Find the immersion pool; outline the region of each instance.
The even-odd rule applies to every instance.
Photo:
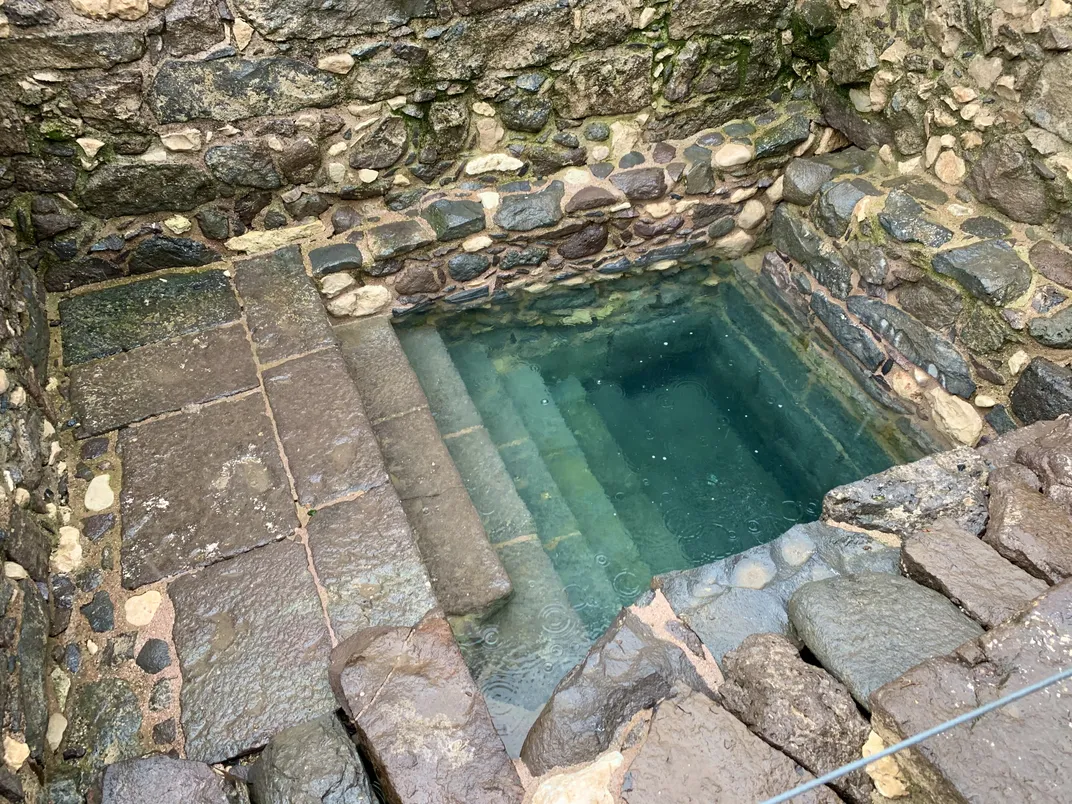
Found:
[[[529,726],[561,677],[583,657],[621,609],[649,587],[653,576],[718,560],[775,538],[796,523],[817,519],[827,489],[923,456],[929,444],[905,417],[875,403],[808,329],[792,325],[761,293],[749,269],[724,264],[686,269],[671,276],[620,278],[584,288],[559,288],[423,321],[423,328],[400,330],[400,338],[428,395],[445,440],[514,584],[515,594],[504,608],[482,621],[455,619],[454,630],[509,751],[517,756]],[[453,427],[457,405],[471,402],[482,426]],[[444,361],[458,389],[445,392]],[[445,356],[432,358],[432,343]]]

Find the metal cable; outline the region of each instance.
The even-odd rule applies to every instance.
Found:
[[[909,747],[913,746],[931,737],[986,714],[1047,687],[1072,677],[1072,666],[1058,673],[956,717],[884,749],[876,754],[855,761],[763,802],[763,804],[783,804],[798,796]]]

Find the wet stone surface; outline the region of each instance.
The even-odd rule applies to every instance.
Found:
[[[951,655],[926,661],[872,694],[874,725],[889,744],[951,719],[984,701],[992,701],[1069,667],[1072,612],[1072,581],[1066,581],[1048,591],[1017,618],[964,645]],[[954,729],[922,751],[907,752],[902,763],[909,778],[932,801],[969,800],[1062,801],[1070,797],[1069,777],[1053,770],[1068,763],[1068,699],[1072,686],[1067,680],[979,718],[968,728]]]
[[[265,387],[301,505],[314,508],[342,496],[382,485],[387,479],[377,443],[357,390],[338,349],[332,349],[287,362],[264,373]]]
[[[240,313],[237,301],[223,272],[214,270],[187,274],[175,274],[89,292],[62,300],[59,306],[63,329],[63,359],[68,365],[80,363],[236,320]]]
[[[74,367],[70,374],[72,401],[79,413],[79,435],[99,434],[159,414],[254,388],[258,383],[255,366],[244,329],[239,326],[226,326],[143,347]]]
[[[121,431],[119,446],[124,468],[121,498],[124,527],[122,561],[124,585],[131,589],[173,574],[203,566],[288,535],[297,524],[286,478],[262,399],[257,395],[228,401]]]
[[[242,301],[258,358],[263,363],[270,363],[333,344],[334,340],[329,323],[318,293],[305,271],[298,246],[291,246],[274,252],[236,262],[234,269],[235,284]]]
[[[335,708],[326,676],[330,643],[321,605],[302,545],[283,540],[174,581],[168,588],[175,608],[174,640],[182,674],[182,720],[187,757],[206,762],[218,762],[263,746],[274,733]]]
[[[368,492],[355,500],[341,503],[316,513],[308,525],[310,551],[320,582],[326,593],[328,614],[336,637],[342,640],[369,626],[413,625],[436,606],[430,583],[408,521],[392,487],[388,485]]]
[[[168,804],[181,801],[190,804],[226,804],[230,801],[226,782],[207,765],[163,756],[155,756],[142,759],[127,760],[109,766],[104,773],[102,804],[141,804],[152,801]]]
[[[485,702],[473,682],[446,620],[430,616],[414,628],[370,628],[339,644],[332,653],[330,676],[335,695],[356,727],[359,741],[369,757],[390,800],[408,804],[429,801],[463,801],[475,804],[517,804],[524,794],[513,766],[492,723]]]
[[[925,659],[946,654],[981,633],[981,628],[963,614],[943,596],[908,579],[890,574],[864,573],[809,583],[798,589],[789,602],[789,618],[806,646],[832,674],[845,684],[861,706],[870,709],[869,699],[872,692]]]
[[[628,804],[653,804],[671,800],[718,801],[762,801],[810,780],[811,776],[790,759],[768,745],[722,707],[699,692],[663,702],[656,710],[648,735],[639,753],[630,765],[621,798]],[[797,797],[800,802],[833,804],[839,799],[826,787]]]

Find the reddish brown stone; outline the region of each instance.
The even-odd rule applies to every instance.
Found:
[[[1072,288],[1072,254],[1049,241],[1038,241],[1031,249],[1029,253],[1030,261],[1037,271],[1050,280],[1066,288]]]
[[[122,565],[123,584],[130,589],[179,573],[204,566],[286,536],[298,525],[293,503],[262,395],[256,394],[121,430],[119,449],[123,464],[121,500],[123,528]]]
[[[566,204],[565,209],[568,214],[576,212],[590,210],[612,205],[618,202],[619,198],[610,191],[598,186],[589,186],[583,188],[573,195]]]
[[[316,507],[343,496],[382,485],[388,480],[377,442],[360,397],[341,354],[336,348],[286,362],[264,373],[265,386],[301,506]]]
[[[180,409],[187,405],[205,402],[256,387],[258,380],[251,350],[244,329],[236,324],[145,346],[74,367],[71,372],[71,396],[80,418],[79,437],[102,433],[155,415]]]
[[[431,615],[414,628],[369,628],[339,644],[332,653],[330,680],[338,701],[357,729],[357,736],[376,771],[389,802],[399,804],[512,804],[523,801],[524,793],[515,770],[494,727],[482,696],[475,686],[446,620]]]
[[[990,501],[990,518],[983,539],[1007,559],[1027,572],[1052,584],[1072,575],[1072,518],[1062,505],[1043,495],[1040,491],[1041,482],[1026,467],[1014,466],[995,470],[989,477]]]

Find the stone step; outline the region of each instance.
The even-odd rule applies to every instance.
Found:
[[[511,755],[517,755],[529,728],[561,677],[583,657],[588,640],[585,628],[537,535],[537,525],[518,493],[503,460],[488,433],[438,332],[432,326],[398,331],[398,337],[419,378],[445,442],[487,532],[511,580],[515,593],[504,607],[486,618],[452,618],[452,625],[466,659],[486,699],[498,731]]]
[[[388,474],[417,537],[417,543],[443,610],[450,615],[485,614],[502,605],[512,592],[508,573],[488,540],[484,527],[433,419],[428,401],[387,318],[372,318],[335,327],[349,371],[357,387],[381,449]]]
[[[504,385],[532,439],[580,526],[585,538],[602,562],[624,605],[628,605],[650,584],[651,572],[641,559],[631,534],[626,529],[602,486],[592,472],[583,452],[558,409],[538,369],[528,363],[508,362],[499,366]]]
[[[450,347],[450,354],[478,410],[520,497],[533,516],[537,533],[568,593],[572,604],[584,621],[589,637],[594,638],[602,633],[619,608],[619,598],[584,537],[577,521],[527,431],[486,352],[478,344],[462,343]]]
[[[666,527],[660,511],[646,493],[641,478],[632,470],[596,408],[589,401],[585,389],[576,377],[570,377],[552,386],[551,392],[559,411],[577,440],[591,468],[635,542],[641,557],[654,574],[683,569],[691,565],[677,539]]]

